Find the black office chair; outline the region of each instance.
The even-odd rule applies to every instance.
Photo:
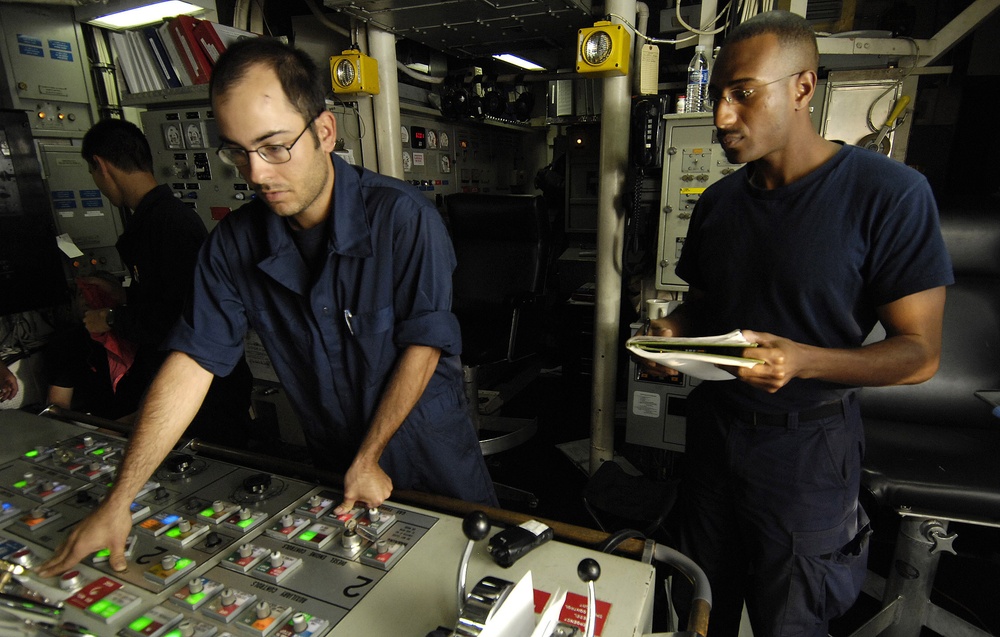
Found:
[[[942,211],[942,231],[953,261],[956,283],[947,290],[941,364],[935,378],[920,385],[863,389],[860,399],[867,437],[862,484],[869,500],[901,516],[889,578],[884,579],[870,572],[864,591],[882,601],[882,610],[855,635],[918,636],[923,625],[942,635],[984,635],[988,634],[929,601],[941,553],[954,551],[955,534],[948,534],[949,522],[959,521],[975,525],[1000,527],[1000,421],[991,415],[991,406],[976,396],[976,391],[1000,389],[1000,210]]]
[[[445,212],[457,260],[457,266],[453,276],[453,310],[462,329],[462,358],[472,415],[480,432],[481,448],[486,456],[518,446],[534,435],[537,425],[535,418],[512,418],[493,415],[481,416],[478,409],[480,371],[483,367],[502,365],[521,360],[536,352],[541,327],[544,287],[550,242],[549,223],[544,199],[540,196],[468,193],[458,193],[445,197]],[[501,499],[526,499],[529,504],[537,503],[533,495],[497,485]]]

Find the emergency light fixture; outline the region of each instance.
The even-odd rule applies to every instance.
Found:
[[[376,95],[380,91],[377,60],[361,53],[358,49],[347,49],[338,56],[331,56],[330,65],[333,92],[337,94],[359,94]]]
[[[615,25],[608,21],[597,21],[593,27],[578,30],[578,43],[576,55],[576,69],[578,73],[602,77],[628,74],[630,54],[630,41],[629,34],[622,25]]]

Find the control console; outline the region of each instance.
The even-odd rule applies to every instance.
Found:
[[[292,636],[365,634],[422,637],[440,626],[454,626],[457,618],[455,573],[460,571],[459,603],[465,599],[464,578],[474,583],[490,576],[516,581],[531,570],[538,604],[554,593],[569,591],[586,601],[587,587],[575,574],[578,562],[589,555],[599,559],[609,598],[596,601],[598,635],[640,635],[648,626],[652,603],[652,566],[551,541],[545,543],[506,569],[493,562],[484,543],[490,525],[481,518],[468,540],[459,517],[390,502],[371,509],[360,506],[341,516],[332,512],[343,499],[340,490],[180,451],[170,454],[132,502],[133,529],[128,541],[126,572],[112,571],[106,550],[94,554],[60,577],[39,578],[34,571],[68,535],[72,528],[98,505],[110,487],[124,451],[125,440],[83,426],[18,412],[0,412],[0,430],[9,442],[0,458],[0,560],[11,572],[0,569],[5,608],[31,621],[70,622],[95,634],[128,637]],[[567,625],[583,627],[587,614],[567,604]]]

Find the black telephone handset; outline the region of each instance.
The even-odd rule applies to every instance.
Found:
[[[645,168],[660,167],[662,163],[664,132],[665,128],[663,118],[667,102],[666,96],[637,97],[634,101],[632,110],[631,133],[631,161],[636,167]]]

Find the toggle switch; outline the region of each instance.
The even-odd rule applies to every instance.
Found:
[[[261,601],[251,610],[243,614],[239,619],[240,626],[251,631],[260,637],[270,634],[292,612],[289,607],[276,603],[269,603],[265,601]]]
[[[311,523],[308,517],[290,514],[286,514],[266,530],[266,534],[270,537],[281,540],[288,540],[295,536]]]
[[[282,627],[271,635],[271,637],[313,637],[324,634],[329,626],[329,622],[324,619],[318,618],[303,612],[296,612],[292,616]]]
[[[188,558],[184,558],[176,555],[166,555],[161,558],[159,563],[153,565],[146,570],[144,574],[145,578],[163,586],[169,586],[182,579],[197,566],[196,561]]]
[[[255,594],[231,588],[226,588],[203,608],[202,612],[212,618],[229,624],[245,609],[249,608],[258,600]]]
[[[181,588],[172,595],[171,601],[190,611],[196,611],[221,592],[225,587],[222,583],[202,576],[192,578]]]
[[[246,543],[241,545],[234,551],[227,556],[220,564],[223,568],[246,574],[251,570],[267,556],[269,552],[265,547],[259,547],[249,543]]]

